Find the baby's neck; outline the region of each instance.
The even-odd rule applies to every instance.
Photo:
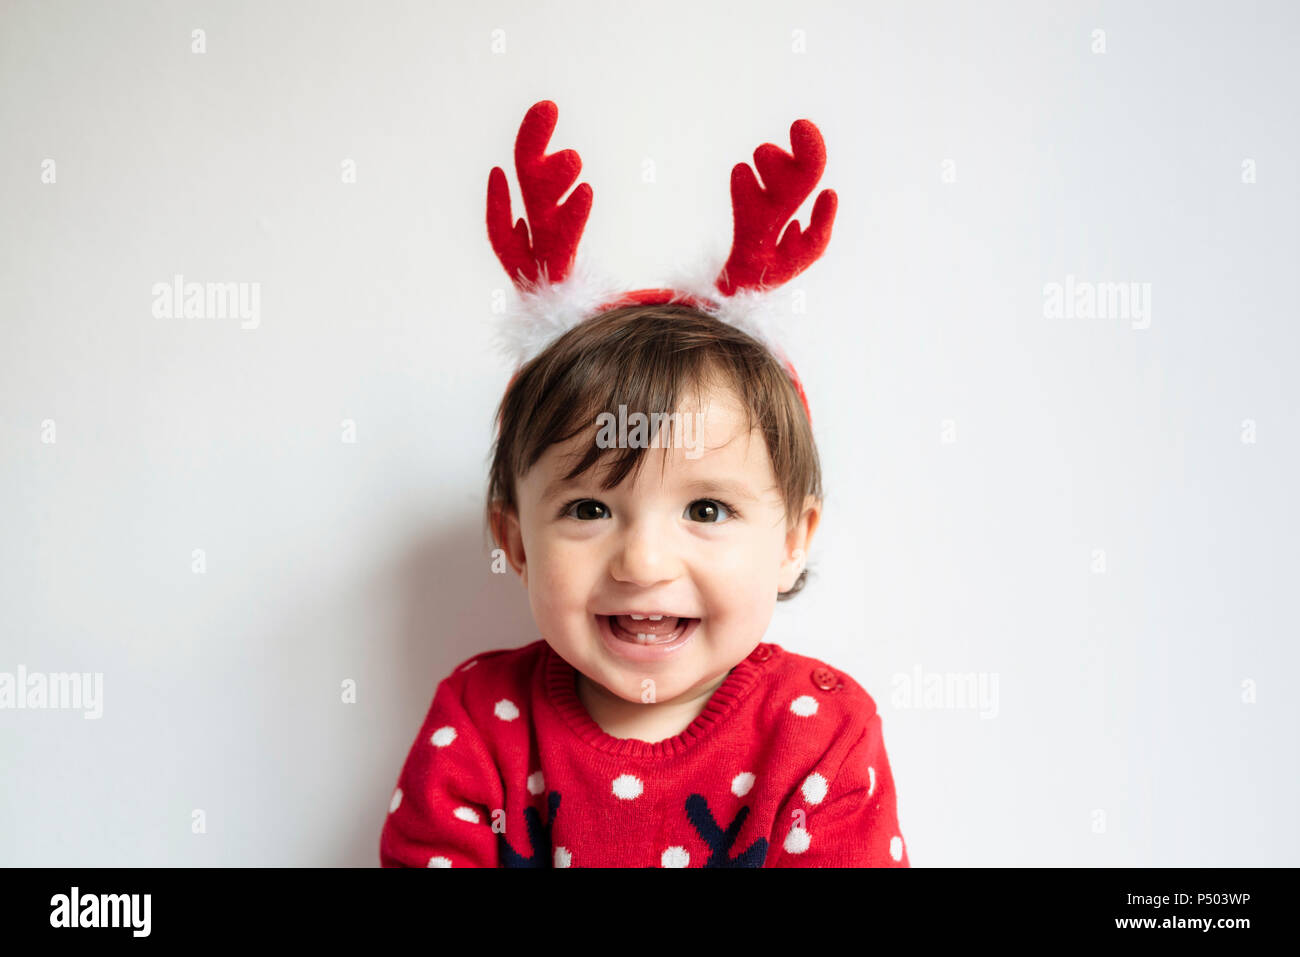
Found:
[[[654,743],[673,737],[685,731],[703,711],[713,694],[726,680],[729,672],[686,700],[657,703],[630,702],[616,696],[579,673],[577,693],[589,716],[605,733],[617,738],[633,739]]]

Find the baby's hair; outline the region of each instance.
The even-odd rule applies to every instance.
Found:
[[[492,450],[486,513],[488,531],[496,548],[503,540],[496,513],[503,508],[517,508],[515,479],[526,474],[551,445],[564,442],[586,430],[595,435],[598,414],[625,405],[628,413],[672,413],[683,396],[716,387],[730,387],[738,397],[751,430],[757,427],[763,437],[785,505],[787,528],[792,528],[802,513],[807,494],[822,499],[820,462],[807,414],[797,391],[781,364],[763,344],[740,329],[683,304],[625,306],[600,313],[572,327],[519,369],[497,408],[499,431]],[[565,478],[577,478],[602,459],[609,458],[601,488],[613,489],[644,463],[645,447],[601,448],[594,442]],[[808,573],[805,567],[791,589],[776,596],[785,601],[803,589]],[[673,419],[665,420],[670,436]]]

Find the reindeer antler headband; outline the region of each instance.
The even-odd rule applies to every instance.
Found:
[[[502,327],[502,341],[520,365],[540,352],[549,342],[584,319],[617,306],[683,303],[742,329],[762,341],[784,365],[811,419],[803,386],[775,336],[769,293],[806,269],[822,255],[828,243],[837,206],[836,192],[824,188],[816,199],[807,231],[791,219],[819,182],[827,159],[819,129],[805,118],[793,122],[790,131],[792,154],[769,142],[754,151],[754,164],[763,181],[761,186],[749,164],[737,163],[731,174],[734,232],[730,255],[716,277],[685,279],[674,287],[623,292],[593,277],[576,253],[591,209],[594,192],[586,182],[577,186],[562,204],[558,200],[577,181],[582,161],[575,150],[546,153],[559,112],[554,101],[538,101],[525,115],[516,139],[515,163],[526,216],[513,224],[506,174],[499,166],[490,171],[487,199],[487,230],[493,248],[520,295]]]

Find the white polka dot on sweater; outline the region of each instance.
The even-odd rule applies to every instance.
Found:
[[[745,796],[751,789],[755,781],[755,775],[750,772],[742,772],[734,777],[731,783],[731,789],[734,795],[741,797]]]
[[[427,866],[431,868],[435,867],[448,868],[452,867],[452,863],[450,859],[444,856],[434,856],[429,859]]]
[[[460,670],[463,672],[468,670],[477,664],[478,659],[476,659],[469,662],[463,666]]]
[[[433,745],[439,747],[445,747],[451,744],[456,738],[456,732],[454,728],[450,726],[445,726],[436,730],[431,736],[430,740]]]
[[[391,798],[389,812],[391,813],[396,811],[400,805],[403,795],[401,788],[400,787],[396,789]]]
[[[518,718],[520,713],[516,705],[508,699],[502,699],[496,703],[494,710],[495,715],[499,718],[505,721],[510,721]]]
[[[661,860],[661,866],[665,868],[684,868],[689,866],[690,856],[688,851],[684,848],[680,846],[673,846],[668,848],[662,853]]]
[[[903,852],[903,846],[901,836],[894,836],[890,842],[890,856],[896,861],[901,861]]]
[[[623,774],[614,780],[612,787],[613,793],[617,796],[624,799],[636,799],[643,791],[643,784],[639,778],[630,774]]]
[[[803,828],[796,825],[791,828],[784,841],[784,848],[787,853],[798,854],[805,852],[810,845],[810,834]]]
[[[561,846],[554,849],[554,867],[559,868],[567,868],[571,866],[571,854],[568,849]]]
[[[537,771],[532,774],[527,778],[526,785],[529,792],[535,795],[541,793],[545,788],[543,772]]]
[[[869,776],[869,787],[868,798],[874,793],[874,791],[876,780],[876,774],[874,768],[869,766],[868,770]]]
[[[474,809],[464,806],[460,806],[453,810],[453,815],[459,819],[471,823],[479,823],[480,819],[479,815]]]
[[[825,798],[828,788],[825,778],[818,773],[813,773],[806,778],[802,786],[802,792],[806,800],[813,804],[818,804]]]
[[[796,714],[802,716],[810,716],[816,713],[818,706],[818,702],[814,697],[807,695],[802,695],[794,700],[790,706],[790,710]]]

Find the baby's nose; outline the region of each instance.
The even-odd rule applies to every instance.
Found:
[[[625,534],[614,560],[612,574],[618,580],[642,587],[649,587],[664,581],[670,581],[680,575],[681,562],[659,532],[643,527],[630,528]]]

